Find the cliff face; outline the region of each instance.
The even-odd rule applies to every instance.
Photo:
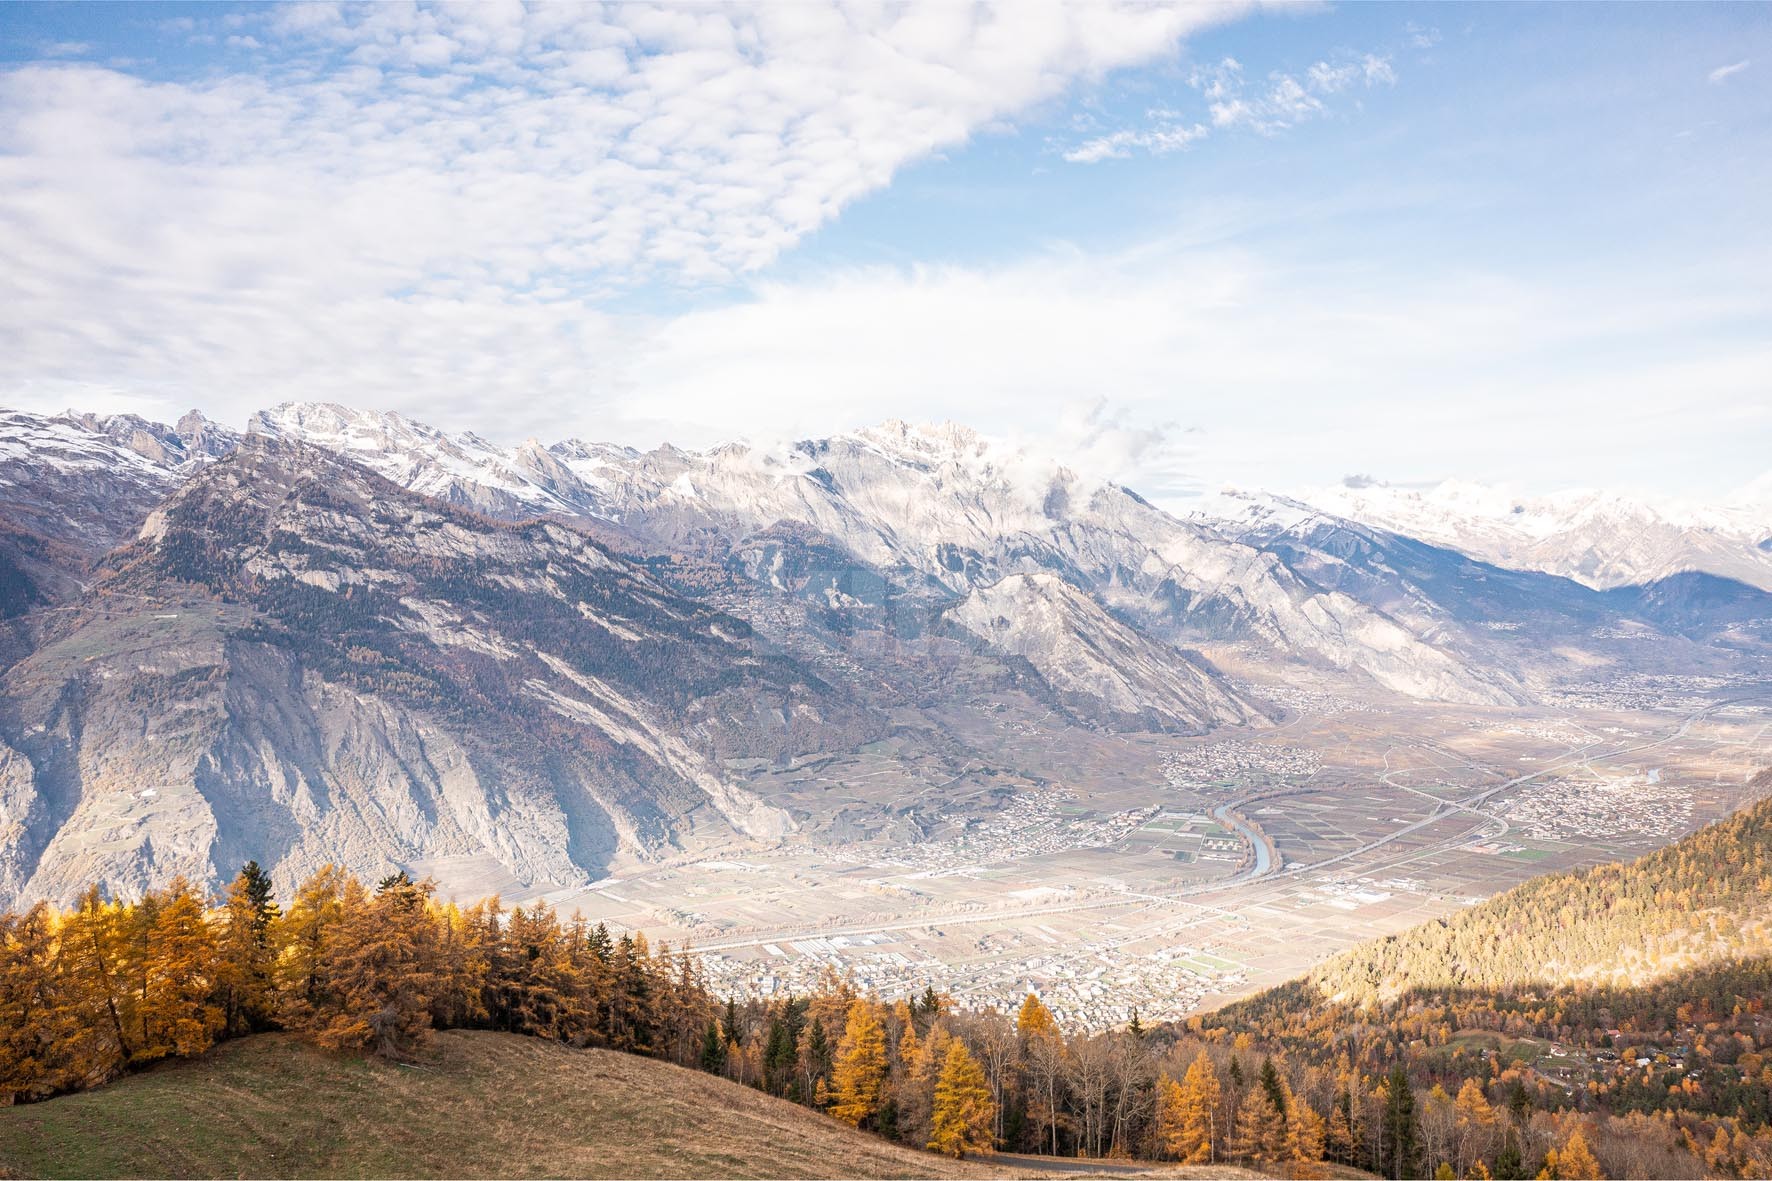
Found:
[[[88,880],[127,892],[179,872],[209,879],[254,856],[291,881],[332,860],[368,872],[420,864],[473,884],[576,885],[593,879],[618,849],[653,853],[693,839],[776,839],[792,826],[789,816],[723,779],[716,756],[781,757],[840,736],[866,740],[861,714],[829,687],[785,660],[754,654],[745,623],[669,592],[643,571],[560,523],[497,524],[413,495],[322,450],[261,439],[191,477],[97,573],[89,596],[56,620],[32,653],[0,677],[11,747],[0,750],[0,790],[8,820],[0,893],[63,898]]]

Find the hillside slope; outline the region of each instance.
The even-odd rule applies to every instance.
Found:
[[[90,880],[127,895],[178,873],[211,882],[250,857],[293,879],[333,861],[370,875],[403,865],[465,893],[581,885],[599,876],[610,856],[676,848],[692,839],[779,838],[793,821],[722,776],[718,759],[804,753],[831,741],[872,738],[871,723],[839,693],[785,660],[757,652],[742,621],[672,593],[644,570],[558,523],[498,524],[415,496],[325,451],[258,439],[192,477],[151,515],[135,543],[112,553],[95,573],[90,599],[57,615],[31,654],[0,674],[0,732],[22,760],[1,749],[0,797],[14,826],[0,833],[0,898],[68,898]]]
[[[226,1043],[200,1060],[163,1067],[104,1088],[43,1103],[0,1110],[0,1168],[42,1177],[164,1176],[363,1177],[385,1176],[770,1177],[963,1177],[996,1175],[998,1170],[905,1149],[802,1108],[711,1076],[645,1058],[503,1034],[456,1031],[436,1035],[421,1060],[410,1066],[330,1055],[278,1034]]]
[[[1325,997],[1351,1001],[1388,1000],[1406,993],[1455,989],[1513,989],[1582,984],[1634,985],[1723,962],[1772,955],[1772,799],[1765,800],[1637,860],[1533,879],[1468,910],[1353,949],[1318,966],[1308,977]],[[1772,769],[1752,780],[1759,792],[1772,792]]]

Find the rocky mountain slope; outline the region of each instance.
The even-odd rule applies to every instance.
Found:
[[[1664,666],[1694,672],[1728,666],[1741,648],[1759,648],[1772,639],[1772,593],[1712,575],[1688,572],[1602,592],[1561,576],[1494,565],[1451,548],[1369,526],[1285,497],[1227,491],[1208,502],[1197,517],[1225,533],[1275,556],[1304,580],[1356,598],[1474,665],[1505,670],[1529,686],[1549,686],[1559,670],[1549,655],[1561,651],[1577,660],[1640,668]]]
[[[1597,589],[1646,584],[1686,571],[1702,572],[1772,591],[1772,498],[1753,484],[1715,506],[1656,503],[1589,489],[1538,497],[1519,497],[1501,489],[1453,481],[1420,491],[1379,485],[1325,489],[1306,495],[1311,504],[1343,517],[1447,547],[1499,566],[1557,574]]]
[[[1162,512],[1118,485],[1088,483],[1055,464],[998,447],[963,427],[896,424],[775,450],[735,444],[698,454],[667,446],[648,453],[572,440],[545,449],[535,440],[503,449],[473,435],[450,435],[397,416],[327,405],[286,404],[253,416],[249,433],[293,439],[348,455],[410,489],[508,520],[549,513],[619,526],[635,543],[658,553],[694,552],[728,561],[783,524],[812,531],[878,577],[926,597],[930,609],[1012,572],[1053,570],[1167,641],[1249,639],[1277,653],[1354,672],[1407,695],[1472,703],[1511,704],[1522,696],[1512,679],[1466,665],[1354,599],[1308,585],[1265,554]]]
[[[1362,692],[1507,708],[1590,668],[1725,670],[1772,644],[1772,595],[1715,575],[1687,572],[1604,591],[1540,571],[1517,570],[1282,497],[1229,496],[1182,520],[1112,482],[1094,481],[956,427],[897,424],[784,446],[642,451],[581,441],[508,447],[383,413],[293,403],[258,413],[242,436],[192,414],[170,428],[128,416],[0,414],[0,899],[58,895],[93,877],[126,891],[181,871],[210,878],[253,856],[293,878],[336,858],[367,876],[403,865],[477,891],[582,886],[619,854],[652,856],[724,842],[776,840],[797,821],[728,777],[725,768],[849,750],[888,731],[955,768],[973,757],[944,719],[1009,686],[1052,711],[1052,725],[1194,733],[1264,723],[1280,711],[1230,684],[1202,649],[1279,680],[1302,664]]]
[[[1177,649],[1157,643],[1115,619],[1083,593],[1053,574],[1016,574],[973,590],[947,616],[997,651],[1027,660],[1040,676],[1075,707],[1133,719],[1148,718],[1169,728],[1188,727],[1203,718],[1213,725],[1253,725],[1267,721],[1260,706],[1235,693]]]
[[[58,614],[33,651],[0,678],[8,744],[0,782],[13,824],[0,867],[0,894],[61,897],[90,879],[127,891],[181,872],[206,880],[251,856],[290,878],[329,862],[433,867],[445,879],[582,886],[617,851],[674,847],[703,831],[774,840],[792,825],[787,815],[724,780],[719,758],[785,756],[871,734],[856,706],[787,661],[754,653],[743,622],[672,594],[645,572],[560,523],[499,524],[411,494],[323,450],[254,436],[231,457],[200,470],[148,519],[137,541],[109,555],[81,606]]]

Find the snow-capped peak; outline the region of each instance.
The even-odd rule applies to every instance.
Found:
[[[1772,590],[1772,555],[1757,546],[1772,534],[1772,476],[1767,476],[1720,504],[1641,498],[1590,489],[1571,489],[1538,496],[1522,496],[1507,488],[1452,480],[1419,490],[1380,484],[1334,487],[1305,493],[1303,499],[1330,512],[1379,528],[1452,548],[1498,565],[1563,575],[1599,589],[1647,583],[1680,571],[1699,570]]]
[[[515,517],[554,513],[596,513],[596,494],[572,469],[535,440],[508,450],[470,432],[451,434],[396,413],[359,410],[329,403],[286,403],[254,415],[248,425],[248,433],[296,440],[344,455],[393,481],[421,493],[494,516]]]

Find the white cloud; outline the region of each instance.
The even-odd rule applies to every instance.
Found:
[[[1124,129],[1088,140],[1063,154],[1065,161],[1075,163],[1091,163],[1106,159],[1127,157],[1138,151],[1161,155],[1184,149],[1207,136],[1209,130],[1201,123],[1185,124],[1173,121],[1173,112],[1153,112],[1162,122],[1140,129]]]
[[[1156,156],[1183,149],[1207,137],[1212,129],[1245,128],[1268,136],[1329,113],[1329,99],[1349,89],[1395,84],[1396,78],[1389,56],[1368,53],[1359,57],[1314,63],[1299,77],[1276,70],[1263,83],[1251,85],[1245,76],[1243,64],[1231,56],[1193,69],[1186,82],[1205,100],[1207,123],[1167,108],[1147,111],[1144,125],[1096,135],[1061,153],[1067,162],[1089,164],[1145,152]]]
[[[1730,77],[1747,69],[1751,63],[1745,59],[1740,61],[1718,67],[1710,71],[1707,77],[1711,84],[1720,84]]]
[[[290,5],[162,22],[161,34],[189,41],[225,37],[252,53],[253,71],[160,82],[93,65],[35,63],[0,72],[0,300],[10,311],[0,335],[0,390],[146,390],[245,405],[325,390],[363,400],[401,398],[434,381],[470,398],[543,404],[584,397],[607,367],[612,295],[731,282],[762,267],[904,167],[1092,77],[1170,52],[1184,34],[1237,9],[1027,0],[1009,6],[756,4],[752,5]]]
[[[603,405],[603,425],[705,445],[740,434],[760,439],[814,436],[888,417],[961,421],[1027,442],[1162,498],[1229,481],[1288,487],[1334,481],[1350,470],[1383,470],[1402,480],[1454,472],[1524,483],[1617,482],[1621,465],[1691,479],[1648,456],[1701,453],[1724,479],[1763,470],[1763,457],[1747,442],[1772,430],[1772,403],[1763,396],[1772,356],[1762,341],[1707,338],[1708,325],[1772,317],[1765,290],[1752,277],[1692,271],[1671,289],[1623,273],[1564,280],[1419,269],[1328,274],[1285,256],[1154,244],[1113,259],[1062,253],[998,269],[869,269],[759,288],[754,299],[661,322],[624,369],[623,390]]]

